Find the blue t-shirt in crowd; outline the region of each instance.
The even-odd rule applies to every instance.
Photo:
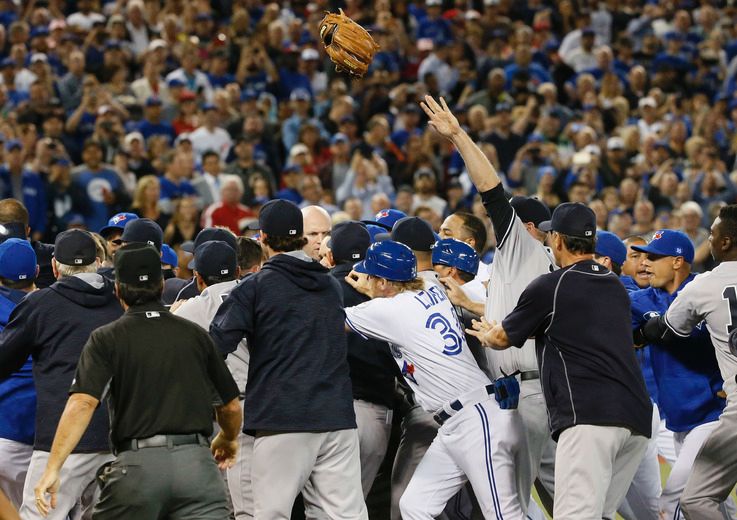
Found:
[[[183,180],[177,184],[165,177],[159,177],[160,187],[160,199],[164,200],[166,199],[173,200],[188,196],[197,196],[197,192],[196,190],[189,181]]]
[[[108,169],[103,169],[94,173],[89,170],[84,170],[77,173],[74,177],[73,182],[77,184],[86,195],[90,202],[89,207],[89,212],[84,217],[85,223],[88,229],[94,230],[98,230],[107,225],[108,219],[112,216],[110,208],[104,201],[104,190],[111,192],[116,192],[123,188],[122,181],[118,175],[113,171]]]

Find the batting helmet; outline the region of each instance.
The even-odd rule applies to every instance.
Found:
[[[432,263],[452,267],[464,272],[475,275],[477,273],[479,264],[479,257],[473,248],[466,243],[456,239],[450,238],[437,241],[432,248]]]
[[[367,251],[364,261],[354,264],[354,271],[386,279],[392,281],[404,282],[414,280],[417,276],[416,259],[414,254],[410,248],[403,244],[389,240],[381,242],[377,242],[371,245]]]

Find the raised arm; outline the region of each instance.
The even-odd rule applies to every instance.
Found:
[[[420,105],[429,118],[429,124],[433,129],[453,143],[463,158],[472,181],[479,192],[487,192],[501,183],[496,171],[482,150],[475,144],[471,138],[461,127],[457,119],[451,112],[444,99],[440,97],[440,104],[428,94]]]

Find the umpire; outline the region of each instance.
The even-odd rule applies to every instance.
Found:
[[[59,424],[45,472],[34,490],[39,511],[45,515],[55,504],[60,483],[59,473],[67,457],[82,436],[101,400],[107,397],[110,407],[111,439],[117,458],[97,471],[102,494],[93,514],[94,519],[125,519],[190,518],[220,520],[228,516],[226,492],[215,458],[223,470],[234,462],[237,450],[236,441],[242,417],[237,388],[223,360],[205,331],[190,321],[171,315],[160,302],[163,284],[159,253],[149,245],[131,244],[122,247],[115,256],[116,293],[126,312],[121,318],[94,331],[83,350],[67,404]],[[217,420],[222,430],[212,442],[213,459],[206,439],[212,434],[213,388],[223,405],[215,406]],[[51,497],[50,505],[46,499],[47,492]]]

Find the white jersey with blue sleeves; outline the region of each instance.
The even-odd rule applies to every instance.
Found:
[[[359,334],[390,343],[391,352],[405,379],[413,391],[417,401],[425,411],[435,412],[448,403],[469,392],[489,384],[490,380],[480,369],[467,345],[463,329],[458,320],[455,310],[445,294],[438,286],[425,282],[425,290],[404,292],[389,298],[376,298],[357,306],[346,308],[347,324]]]

